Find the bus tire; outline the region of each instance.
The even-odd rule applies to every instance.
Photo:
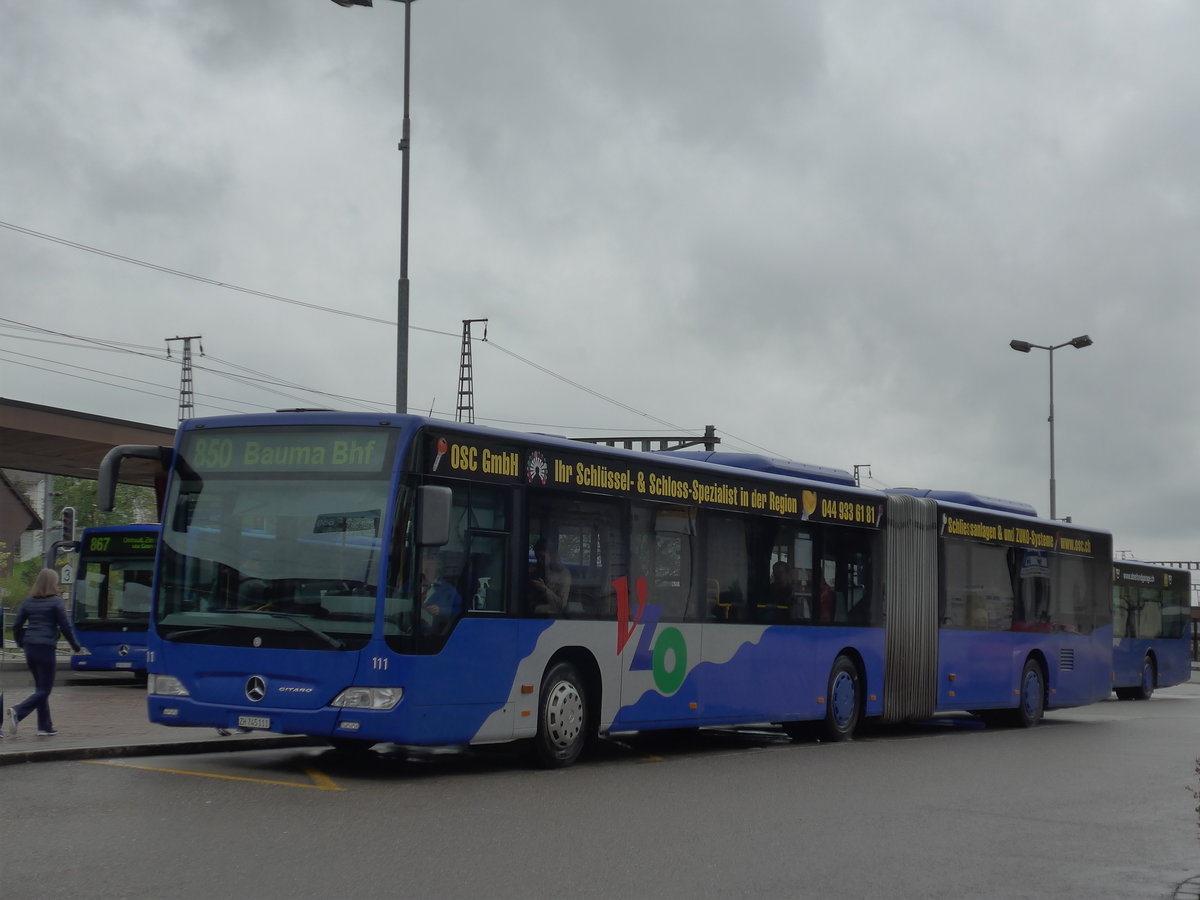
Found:
[[[539,697],[538,724],[534,744],[535,759],[543,768],[562,768],[573,764],[579,757],[587,741],[588,701],[582,678],[574,665],[569,662],[560,662],[551,668],[543,678]]]
[[[789,721],[780,723],[781,728],[790,740],[794,742],[802,742],[814,739],[819,736],[819,724],[811,721]]]
[[[820,729],[820,736],[823,741],[839,742],[851,739],[859,722],[861,707],[861,678],[857,666],[848,656],[841,655],[835,661],[830,674],[826,699],[826,713]]]
[[[369,754],[373,747],[375,742],[362,739],[330,737],[327,741],[336,753],[347,758],[361,758]]]
[[[1156,680],[1154,665],[1152,660],[1148,654],[1143,660],[1140,683],[1137,687],[1130,689],[1129,694],[1132,699],[1139,700],[1149,700],[1153,694]]]
[[[1035,727],[1042,719],[1045,707],[1045,676],[1039,663],[1034,658],[1028,658],[1024,666],[1019,685],[1019,702],[1014,721],[1020,726],[1027,728]]]

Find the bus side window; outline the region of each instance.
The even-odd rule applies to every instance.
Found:
[[[745,586],[748,582],[749,564],[745,517],[720,514],[707,516],[705,533],[707,577],[711,604],[709,617],[718,621],[742,622],[747,619],[747,599]]]
[[[1111,605],[1111,596],[1106,592],[1104,597],[1094,598],[1090,588],[1084,559],[1062,555],[1054,555],[1051,573],[1051,623],[1056,631],[1088,634],[1093,630],[1097,621],[1105,621],[1094,606]],[[1139,632],[1145,635],[1149,631],[1156,634],[1161,626],[1161,605],[1141,611],[1145,621],[1139,625]]]
[[[471,533],[469,541],[470,550],[462,581],[462,594],[468,600],[467,609],[475,611],[496,613],[505,612],[504,591],[506,583],[505,560],[506,538],[502,536]]]
[[[633,536],[633,578],[645,578],[648,589],[647,603],[661,607],[663,619],[683,619],[694,615],[696,605],[694,597],[695,573],[695,509],[660,504],[637,504],[632,509]]]
[[[613,582],[628,575],[628,530],[624,527],[621,504],[615,500],[548,491],[540,491],[530,495],[528,516],[527,549],[528,567],[523,587],[526,612],[535,615],[563,616],[573,618],[613,618],[617,612]]]
[[[833,559],[822,559],[816,568],[817,580],[814,591],[816,602],[817,617],[819,621],[827,622],[834,621],[845,607],[844,594],[839,594],[834,591],[837,584],[837,561]]]
[[[1003,631],[1013,630],[1016,606],[1008,549],[1002,546],[986,546],[969,541],[946,540],[944,550],[944,570],[943,587],[946,609],[943,625],[951,629]]]

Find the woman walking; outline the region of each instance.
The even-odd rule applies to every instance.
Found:
[[[27,665],[34,677],[35,691],[21,703],[7,710],[7,717],[14,737],[19,722],[36,708],[38,729],[36,734],[47,736],[57,734],[52,722],[48,700],[54,684],[57,665],[56,650],[60,632],[78,654],[81,650],[68,619],[64,605],[58,594],[59,582],[57,573],[51,569],[43,569],[35,580],[29,596],[22,603],[13,622],[13,636],[16,644],[24,650]]]

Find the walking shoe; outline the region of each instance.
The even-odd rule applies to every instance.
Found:
[[[12,729],[12,734],[14,737],[17,735],[18,721],[14,708],[10,707],[7,711],[7,717]]]
[[[49,729],[47,730],[40,730],[36,732],[37,736],[53,736],[59,733],[56,729]]]

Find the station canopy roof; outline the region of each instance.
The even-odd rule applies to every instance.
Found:
[[[173,445],[175,429],[0,398],[0,468],[96,480],[101,460],[113,447],[124,444]],[[121,483],[153,486],[157,466],[151,460],[127,459],[121,467]]]

